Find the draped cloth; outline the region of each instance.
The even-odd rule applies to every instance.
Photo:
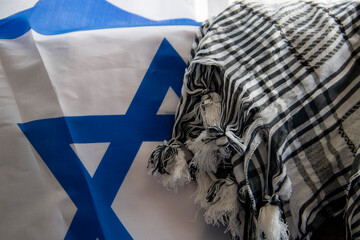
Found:
[[[197,182],[197,190],[193,199],[203,210],[207,224],[224,224],[235,239],[288,239],[309,238],[327,217],[345,214],[348,238],[356,239],[360,237],[359,163],[360,121],[360,3],[351,1],[327,3],[301,2],[267,5],[261,3],[242,1],[236,2],[217,16],[204,22],[198,31],[194,41],[185,75],[171,140],[159,145],[150,156],[149,167],[152,174],[169,189],[177,189],[193,179]]]
[[[0,240],[7,240],[136,240],[140,239],[153,240],[221,240],[228,239],[221,228],[216,229],[206,224],[203,218],[193,219],[197,209],[190,197],[195,189],[196,183],[190,184],[178,195],[163,190],[147,172],[144,167],[153,148],[162,140],[171,136],[176,108],[181,92],[182,81],[195,32],[201,24],[195,20],[194,1],[172,0],[138,0],[134,1],[122,0],[1,0],[0,5]]]

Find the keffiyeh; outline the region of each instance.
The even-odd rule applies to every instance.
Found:
[[[205,22],[196,35],[187,67],[171,140],[157,147],[150,157],[149,164],[152,173],[169,189],[176,189],[193,180],[197,182],[195,201],[204,211],[206,223],[225,225],[235,239],[301,239],[310,237],[326,218],[345,213],[347,225],[347,238],[360,238],[359,161],[360,125],[360,3],[348,1],[337,3],[295,2],[269,5],[253,2],[240,1],[235,3],[216,17]]]

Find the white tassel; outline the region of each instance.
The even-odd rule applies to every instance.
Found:
[[[236,183],[228,180],[223,184],[214,197],[210,203],[207,198],[208,192],[212,185],[218,181],[214,175],[205,173],[197,173],[196,179],[198,187],[195,193],[195,198],[194,203],[201,205],[199,206],[205,210],[204,216],[207,224],[218,225],[222,224],[227,226],[226,232],[230,231],[233,236],[239,235],[241,231],[238,215],[240,211],[240,205],[237,194],[238,188]]]
[[[187,183],[191,182],[191,177],[189,171],[188,165],[185,159],[185,153],[180,148],[177,150],[177,154],[174,157],[174,161],[172,164],[168,165],[167,170],[169,174],[161,174],[157,172],[153,173],[155,177],[163,186],[169,190],[177,191],[178,188],[182,187]]]
[[[207,138],[207,132],[205,129],[195,140],[192,145],[187,146],[194,154],[194,156],[192,162],[197,169],[201,172],[216,172],[220,160],[217,155],[218,145],[217,147],[216,141],[213,141],[207,142],[203,140]]]
[[[214,126],[208,128],[201,133],[194,141],[187,141],[188,149],[191,150],[194,155],[193,156],[191,164],[200,172],[216,172],[219,164],[222,160],[230,157],[230,152],[228,146],[228,138],[224,134],[223,130],[219,126]]]
[[[209,203],[206,198],[207,194],[207,192],[210,187],[214,182],[209,176],[208,174],[203,172],[200,172],[196,175],[197,189],[194,195],[195,196],[194,201],[195,203],[200,205],[201,208],[206,209],[209,205]]]
[[[237,192],[238,188],[236,183],[233,183],[229,186],[227,182],[225,184],[221,186],[214,199],[212,204],[207,208],[204,214],[205,220],[207,224],[218,225],[222,224],[223,225],[227,225],[227,231],[230,231],[233,236],[240,234],[240,224],[239,220],[237,216],[239,212],[240,204],[238,198]]]
[[[239,202],[236,202],[236,205],[234,209],[234,212],[230,213],[229,216],[228,225],[225,231],[226,232],[230,231],[231,235],[234,236],[241,236],[241,234],[243,234],[242,230],[243,230],[242,228],[240,219],[245,219],[245,215],[244,214],[245,210],[243,209],[240,210],[241,206]],[[242,214],[244,215],[241,215]]]
[[[260,238],[264,234],[267,240],[288,240],[289,238],[289,232],[286,224],[281,217],[281,211],[279,207],[270,203],[268,203],[260,209],[259,214],[257,221],[258,238]]]
[[[210,92],[212,93],[207,94],[202,97],[200,108],[200,112],[203,122],[204,127],[209,127],[220,124],[221,112],[221,99],[220,95],[214,92]]]

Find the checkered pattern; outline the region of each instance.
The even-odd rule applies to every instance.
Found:
[[[345,215],[347,222],[347,239],[360,239],[360,149],[358,149],[353,166],[352,176],[350,179],[351,182],[349,186],[348,197],[348,203],[346,207],[346,215]]]
[[[260,209],[274,194],[279,196],[284,219],[288,226],[291,239],[306,238],[327,218],[341,213],[347,202],[348,188],[355,155],[359,147],[353,144],[360,139],[350,140],[342,126],[348,112],[354,112],[360,101],[360,3],[350,1],[338,3],[295,2],[278,5],[266,5],[254,2],[240,1],[235,3],[216,17],[205,22],[196,35],[184,81],[182,96],[178,109],[172,137],[187,147],[206,127],[198,113],[203,95],[213,91],[221,95],[221,118],[219,124],[229,138],[230,159],[232,166],[231,170],[219,168],[215,175],[220,179],[226,170],[228,175],[234,176],[238,185],[239,200],[244,210],[238,216],[244,216],[239,227],[241,233],[237,237],[248,239],[259,237],[254,235],[254,221],[257,217]],[[359,188],[353,187],[348,205],[349,234],[354,238],[360,237],[359,202]],[[291,180],[292,196],[287,200],[288,190],[283,186],[288,186]],[[352,183],[356,185],[359,178],[355,178]]]

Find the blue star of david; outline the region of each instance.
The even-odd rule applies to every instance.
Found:
[[[161,141],[170,137],[175,115],[156,115],[170,86],[180,96],[183,75],[186,64],[166,39],[164,39],[152,61],[147,72],[134,97],[125,115],[97,116],[65,117],[45,119],[19,124],[20,128],[64,189],[76,206],[77,210],[65,237],[66,240],[81,239],[133,239],[112,209],[111,205],[143,141]],[[111,142],[93,177],[92,178],[78,157],[72,149],[70,143],[96,143],[98,142]]]

